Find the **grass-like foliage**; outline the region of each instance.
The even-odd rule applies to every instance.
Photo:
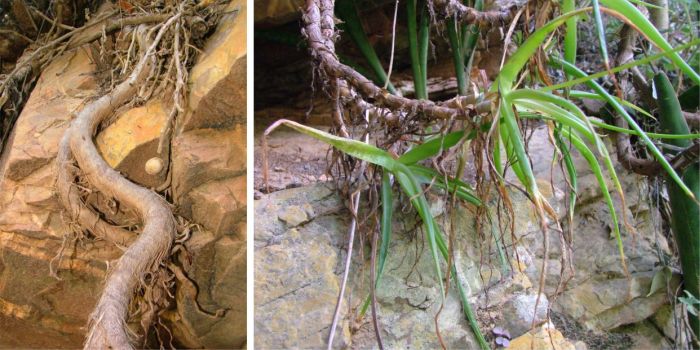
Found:
[[[546,21],[520,41],[517,48],[506,60],[490,87],[482,86],[477,101],[491,101],[492,111],[475,117],[472,123],[462,123],[462,129],[444,128],[444,121],[428,120],[424,125],[427,130],[448,130],[441,134],[419,142],[398,156],[376,146],[347,137],[341,137],[287,120],[279,120],[270,129],[283,125],[327,143],[346,155],[381,168],[381,179],[374,184],[381,187],[380,243],[375,286],[380,288],[392,234],[394,188],[398,187],[419,215],[431,255],[436,280],[441,281],[448,275],[452,276],[461,299],[465,315],[481,347],[489,347],[476,321],[445,236],[432,215],[425,191],[429,186],[483,209],[488,201],[459,178],[447,176],[440,170],[425,166],[431,160],[473,140],[485,140],[480,151],[487,156],[493,172],[490,179],[498,186],[500,196],[506,196],[506,169],[513,172],[536,210],[547,248],[547,232],[552,224],[559,226],[559,218],[540,190],[528,154],[521,121],[526,118],[547,121],[569,185],[568,219],[572,222],[576,203],[578,176],[572,157],[575,152],[582,156],[595,176],[609,210],[622,268],[627,273],[625,250],[618,222],[620,214],[626,231],[634,235],[634,229],[614,204],[613,197],[618,196],[624,209],[625,199],[621,184],[601,131],[633,135],[665,172],[676,199],[697,206],[697,169],[681,176],[658,146],[659,139],[686,146],[699,136],[686,129],[657,132],[645,130],[632,113],[651,119],[656,106],[642,107],[619,94],[617,73],[637,67],[654,64],[663,58],[677,67],[679,76],[693,84],[700,84],[700,76],[681,56],[680,51],[699,46],[696,39],[675,49],[637,7],[649,5],[640,1],[618,0],[594,0],[591,7],[577,8],[574,0],[562,0],[559,16]],[[406,4],[408,44],[416,100],[427,100],[427,50],[430,31],[444,30],[452,52],[459,96],[467,95],[472,60],[480,27],[448,11],[447,17],[428,20],[428,15],[436,12],[431,6],[457,6],[449,1],[428,2],[408,0]],[[630,27],[655,48],[656,52],[613,68],[607,52],[608,43],[604,23],[605,17],[619,21]],[[339,0],[335,11],[345,20],[344,27],[360,48],[380,83],[388,86],[391,93],[395,92],[378,58],[363,32],[359,17],[350,0]],[[593,20],[604,69],[594,74],[587,74],[575,65],[578,44],[577,26],[583,16]],[[584,98],[604,101],[630,128],[617,126],[585,113],[576,102]],[[544,78],[545,70],[560,71],[565,80],[555,84]],[[597,81],[608,76],[613,81],[616,91],[611,93]],[[469,1],[472,11],[481,11],[482,1]],[[364,314],[370,302],[369,296],[360,311]],[[693,246],[691,256],[698,257],[698,246]],[[540,289],[544,286],[545,264],[540,281]],[[499,250],[504,243],[493,234]],[[698,291],[690,289],[691,296],[698,297]],[[406,111],[392,110],[397,117]],[[445,294],[444,285],[440,283],[443,298]],[[498,250],[503,263],[505,254]],[[575,90],[583,84],[585,91]]]

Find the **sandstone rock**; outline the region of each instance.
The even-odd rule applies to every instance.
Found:
[[[575,346],[563,336],[561,332],[547,324],[546,324],[528,333],[522,335],[512,340],[508,349],[515,350],[527,350],[536,349],[545,350],[549,349],[554,350],[576,350]]]
[[[189,113],[185,116],[182,127],[182,131],[204,128],[228,128],[238,124],[245,123],[246,109],[246,4],[244,0],[233,0],[227,7],[217,30],[208,40],[190,74]]]
[[[649,319],[657,329],[661,331],[666,338],[673,341],[674,345],[678,348],[687,348],[690,340],[686,338],[684,332],[677,332],[677,327],[678,319],[686,312],[681,305],[677,304],[675,309],[670,305],[664,305]],[[680,326],[678,329],[683,330],[687,329],[687,327]]]
[[[91,73],[94,68],[84,51],[77,50],[68,52],[57,58],[44,70],[16,123],[10,138],[0,160],[0,231],[19,233],[35,238],[60,238],[68,229],[61,220],[62,207],[58,202],[54,193],[55,171],[52,161],[56,154],[59,140],[70,122],[71,114],[78,109],[85,98],[95,93],[96,85]]]
[[[625,324],[635,324],[643,321],[653,314],[667,302],[665,287],[647,296],[650,292],[651,282],[655,272],[651,271],[633,273],[629,282],[625,277],[614,278],[608,273],[599,271],[597,267],[592,270],[590,265],[587,269],[577,269],[577,276],[569,282],[567,290],[557,297],[556,302],[552,307],[553,311],[560,312],[571,318],[579,321],[584,327],[594,331],[609,330]],[[582,258],[594,253],[585,251],[576,254],[575,258]],[[678,284],[677,276],[671,279],[669,288],[673,289]],[[557,266],[556,271],[549,274],[548,279],[556,280],[559,273]],[[527,272],[532,279],[539,274]],[[539,262],[532,266],[539,267]],[[578,278],[586,278],[579,282]]]
[[[322,217],[326,215],[335,213],[343,209],[342,201],[334,194],[334,190],[328,186],[314,186],[275,192],[273,196],[267,196],[263,195],[261,200],[255,202],[255,217],[260,219],[255,223],[254,230],[255,247],[263,247],[277,243],[277,238],[287,232],[288,228],[286,224],[278,219],[280,213],[287,207],[296,205],[300,206],[306,204],[311,206],[312,210],[305,210],[306,213],[313,213],[313,217]],[[328,228],[328,230],[340,230],[339,223]]]
[[[172,144],[172,187],[174,200],[178,206],[178,213],[202,225],[217,235],[234,233],[237,224],[245,219],[245,187],[246,153],[245,120],[246,106],[246,5],[244,0],[234,0],[229,4],[217,30],[209,39],[190,74],[189,111],[185,114],[181,127],[174,136]]]
[[[633,341],[631,348],[638,349],[674,349],[679,347],[673,347],[669,341],[659,331],[650,321],[644,321],[635,324],[622,327],[615,329],[616,332],[624,333],[629,335]]]
[[[235,240],[228,237],[217,239],[209,235],[204,242],[195,242],[203,245],[198,247],[190,243],[192,253],[195,257],[191,274],[195,282],[200,288],[198,302],[205,311],[215,314],[217,310],[226,310],[224,317],[218,317],[201,312],[190,295],[183,292],[182,288],[178,288],[177,301],[177,313],[169,316],[174,325],[174,331],[176,338],[186,346],[192,348],[243,348],[246,343],[246,248],[245,241]]]
[[[46,67],[20,115],[0,161],[0,326],[3,330],[0,340],[0,348],[82,347],[88,317],[98,296],[95,292],[103,282],[107,267],[104,262],[117,258],[122,252],[116,247],[97,241],[74,245],[67,241],[64,247],[62,236],[72,229],[63,219],[62,208],[55,193],[56,171],[53,162],[59,141],[70,122],[71,115],[79,109],[84,101],[95,93],[97,87],[92,75],[94,67],[83,49],[65,52]],[[51,260],[61,281],[48,274]],[[62,259],[53,260],[63,250]]]
[[[254,20],[257,25],[277,25],[286,23],[300,17],[300,13],[299,9],[303,6],[304,2],[300,0],[263,0],[261,1],[255,1],[255,7]]]
[[[151,101],[143,106],[131,109],[120,115],[116,121],[100,133],[96,139],[96,146],[107,163],[133,181],[147,187],[158,187],[165,180],[166,172],[160,172],[154,175],[148,174],[145,169],[146,162],[153,157],[159,156],[157,150],[160,137],[164,125],[167,120],[170,107],[166,107],[161,101]],[[164,150],[161,157],[167,156],[167,150]]]
[[[205,129],[193,130],[179,135],[174,139],[172,147],[172,185],[174,201],[178,204],[181,215],[192,218],[192,201],[190,195],[192,190],[210,181],[221,180],[238,176],[245,174],[246,164],[245,127],[238,126],[233,129],[225,130]]]
[[[574,156],[579,174],[580,195],[573,224],[573,264],[576,274],[551,307],[596,331],[612,329],[626,333],[635,331],[623,324],[639,325],[667,302],[660,291],[647,296],[657,261],[657,249],[670,254],[665,238],[656,234],[651,218],[652,210],[644,205],[646,188],[638,177],[618,169],[626,199],[625,207],[614,192],[615,207],[636,227],[636,237],[625,231],[622,237],[631,277],[631,290],[627,295],[627,281],[621,266],[615,240],[610,235],[610,215],[594,175],[579,154]],[[543,258],[548,260],[544,295],[551,295],[559,284],[561,269],[561,241],[555,231],[550,231],[550,249],[545,257],[540,227],[531,205],[523,195],[515,191],[510,193],[514,211],[515,229],[512,239],[509,232],[503,232],[511,256],[516,250],[519,262],[512,256],[512,270],[499,268],[497,254],[474,230],[474,216],[467,210],[460,209],[455,222],[456,233],[455,260],[461,275],[459,279],[475,301],[476,313],[506,327],[507,318],[517,319],[518,310],[528,310],[518,323],[522,328],[512,324],[511,335],[529,330]],[[288,280],[295,288],[317,280],[306,274],[317,259],[335,266],[335,281],[339,280],[346,246],[347,214],[328,214],[326,207],[337,208],[342,202],[330,189],[318,185],[260,195],[256,204],[255,248],[277,268],[256,270],[255,275],[284,289]],[[387,347],[436,347],[434,332],[422,325],[429,323],[441,303],[428,251],[417,251],[414,247],[423,237],[411,238],[397,233],[392,238],[390,255],[377,294],[380,328]],[[538,128],[530,144],[538,183],[554,208],[563,209],[565,183],[559,174],[549,179],[552,148],[547,141],[546,129]],[[469,328],[461,317],[459,303],[451,292],[446,300],[440,322],[450,322],[440,330],[449,347],[460,348],[476,347]],[[298,328],[291,320],[275,317],[271,307],[255,321],[268,327],[263,334],[291,333],[296,341],[304,337],[323,340],[316,328],[309,328],[305,319]],[[586,343],[572,344],[557,331],[540,328],[524,335],[518,342],[529,349],[533,340],[546,349],[553,340],[557,349],[586,348]],[[310,294],[306,289],[319,287],[313,284],[289,295],[271,294],[273,284],[269,288],[256,290],[256,304],[259,293],[282,308],[302,303],[320,303],[329,301]],[[367,294],[367,262],[355,257],[349,286],[353,291],[355,305],[362,303]],[[374,331],[369,322],[360,324],[349,340],[353,347],[366,348],[375,346]],[[409,215],[396,218],[405,227],[416,227],[415,219]],[[268,336],[268,346],[292,346],[276,336]],[[547,320],[542,300],[538,308],[538,323]],[[439,200],[430,206],[434,215],[445,211]],[[308,247],[310,238],[323,240],[322,249]],[[445,232],[449,232],[449,220],[438,219]],[[324,280],[322,288],[337,288],[332,280]],[[305,255],[298,263],[293,260],[299,254]],[[493,316],[506,308],[501,319]],[[335,260],[327,262],[327,254],[333,254]],[[311,270],[319,279],[321,272]],[[359,273],[364,265],[366,274]],[[325,346],[320,340],[315,346]],[[550,180],[555,188],[550,191]],[[274,250],[275,258],[268,257]]]
[[[512,293],[524,292],[532,288],[532,283],[528,277],[523,273],[519,272],[515,272],[512,277],[512,281],[511,285],[508,289],[509,294]]]
[[[533,325],[537,326],[547,321],[547,311],[549,304],[547,297],[544,295],[540,295],[538,303],[537,298],[539,297],[535,294],[518,294],[504,304],[502,312],[503,312],[505,322],[504,326],[508,330],[513,337],[517,337],[529,331]],[[537,303],[537,309],[535,306]]]
[[[65,129],[69,124],[73,113],[77,112],[85,98],[95,93],[97,87],[91,73],[95,68],[84,50],[75,50],[66,53],[59,58],[46,68],[39,78],[33,91],[15,125],[11,138],[7,143],[13,145],[6,157],[5,163],[4,178],[16,181],[20,180],[50,162],[55,157],[58,143]]]
[[[255,136],[254,159],[255,164],[254,173],[254,187],[262,192],[275,191],[296,187],[312,185],[317,182],[304,175],[310,175],[322,182],[329,180],[328,176],[324,174],[327,168],[326,159],[329,149],[328,145],[316,139],[287,128],[277,128],[267,136],[268,144],[267,155],[270,167],[266,183],[262,173],[263,165],[262,160],[264,153],[260,138],[264,128],[257,128]],[[326,131],[328,129],[322,125],[312,125]],[[257,126],[267,125],[262,122],[256,122]],[[259,117],[256,112],[255,121]],[[277,114],[278,117],[285,114]]]
[[[196,348],[244,348],[246,344],[246,237],[245,233],[246,193],[246,133],[245,129],[246,97],[246,1],[234,0],[228,5],[216,31],[208,40],[189,76],[189,91],[188,110],[184,116],[180,127],[173,136],[171,154],[171,172],[173,200],[177,205],[177,212],[208,230],[197,232],[186,245],[195,258],[191,273],[199,289],[199,304],[209,312],[226,309],[225,317],[219,318],[200,312],[190,296],[178,290],[176,315],[170,315],[170,322],[176,335],[183,345]]]
[[[67,228],[61,219],[62,208],[58,202],[51,185],[55,182],[55,171],[50,164],[34,171],[31,175],[26,177],[19,183],[6,178],[0,182],[0,229],[9,232],[20,232],[33,238],[60,238]]]
[[[665,287],[663,290],[655,293],[648,297],[644,296],[637,297],[633,299],[610,308],[599,314],[586,320],[586,324],[593,328],[606,330],[614,328],[621,325],[632,324],[644,321],[658,311],[660,307],[668,303],[668,299]],[[679,285],[679,279],[677,278],[669,284],[669,289],[674,290]],[[647,288],[650,284],[643,283]],[[622,294],[618,289],[617,294]],[[633,284],[637,282],[643,281],[633,281]]]
[[[266,335],[256,339],[256,347],[265,348],[278,348],[305,347],[316,348],[325,346],[329,326],[333,313],[333,309],[339,288],[339,280],[333,271],[339,257],[333,252],[328,237],[318,237],[317,232],[299,231],[292,229],[282,237],[280,244],[256,250],[255,274],[262,277],[255,279],[256,296],[255,300],[256,308],[255,328],[257,333]],[[348,344],[350,335],[347,323],[342,321],[337,339],[339,345]]]
[[[309,220],[306,212],[302,208],[298,206],[291,206],[284,209],[283,212],[278,215],[279,219],[286,223],[290,227],[295,227]]]
[[[574,152],[574,159],[578,174],[579,190],[573,227],[573,266],[576,272],[563,294],[556,299],[553,309],[562,312],[595,330],[608,330],[624,324],[640,323],[653,314],[665,303],[663,293],[656,293],[647,297],[653,274],[657,264],[657,250],[670,254],[665,236],[658,234],[651,217],[654,213],[645,202],[648,189],[641,177],[628,173],[616,163],[616,170],[625,194],[626,206],[622,205],[609,176],[606,177],[620,222],[627,266],[631,274],[631,296],[627,298],[627,284],[610,223],[610,212],[603,200],[602,193],[596,178],[585,161]],[[517,250],[521,258],[525,257],[526,273],[533,282],[539,280],[544,252],[542,234],[537,227],[524,229],[523,240]],[[546,159],[550,159],[552,150],[544,134],[538,136],[541,131],[537,129],[530,145],[536,176],[549,182],[549,165]],[[550,247],[546,277],[545,293],[551,295],[559,285],[561,270],[560,236],[550,232]],[[566,189],[561,177],[555,173],[553,181],[556,189]],[[636,230],[634,237],[623,225],[623,214]],[[517,214],[516,222],[524,222],[527,217]],[[555,195],[551,200],[561,202]]]
[[[340,258],[336,250],[339,242],[334,233],[341,230],[341,219],[333,215],[313,217],[309,224],[295,228],[287,229],[285,224],[276,218],[283,209],[298,202],[307,202],[316,209],[315,213],[322,213],[325,206],[334,202],[340,204],[337,198],[328,199],[331,192],[325,188],[319,187],[278,192],[255,203],[255,213],[259,221],[256,225],[255,276],[255,313],[255,331],[264,336],[256,337],[255,344],[259,348],[325,347],[339,287],[339,278],[334,270]],[[350,344],[349,324],[343,320],[336,336],[338,346]],[[345,305],[342,313],[348,312]]]
[[[324,347],[338,291],[344,260],[348,218],[341,201],[325,184],[275,192],[256,201],[255,245],[256,303],[256,345],[265,348],[293,347],[297,346]],[[453,289],[443,303],[438,282],[434,276],[430,251],[417,246],[416,239],[398,233],[392,240],[392,252],[387,259],[385,271],[377,292],[379,319],[384,345],[389,348],[428,348],[440,346],[434,328],[434,316],[442,306],[439,322],[441,334],[448,348],[475,348],[477,344],[465,319],[458,296]],[[347,320],[343,318],[338,332],[339,342],[347,344],[351,343],[353,348],[370,348],[375,346],[374,332],[369,322],[364,322],[350,339]],[[353,305],[363,302],[368,294],[367,283],[359,282],[367,277],[361,274],[361,263],[355,254],[349,288],[354,291]],[[464,253],[459,263],[464,273],[462,282],[468,291],[476,292],[481,284],[471,282],[479,279],[478,261],[469,260]],[[410,227],[414,219],[409,215],[400,219]],[[473,242],[466,239],[465,247]]]
[[[216,236],[223,234],[234,235],[237,224],[241,222],[245,222],[246,206],[246,176],[239,176],[237,177],[214,181],[209,182],[192,190],[189,195],[192,202],[192,219],[214,233]],[[245,240],[245,232],[238,239]]]
[[[70,347],[79,347],[83,342],[87,318],[97,298],[93,288],[101,283],[107,266],[85,259],[86,253],[82,248],[75,252],[76,258],[64,258],[59,266],[62,280],[58,280],[48,274],[49,261],[60,251],[61,241],[49,239],[33,239],[19,233],[9,233],[0,231],[0,242],[2,258],[0,262],[0,324],[3,329],[3,334],[0,338],[0,347],[6,348],[59,346]]]

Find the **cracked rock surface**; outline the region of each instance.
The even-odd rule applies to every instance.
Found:
[[[492,330],[498,326],[508,331],[513,345],[530,344],[533,339],[547,348],[554,342],[558,348],[580,349],[614,341],[655,348],[668,346],[673,329],[669,322],[668,299],[664,290],[650,291],[652,279],[657,272],[657,252],[670,253],[668,243],[656,226],[658,214],[646,204],[645,197],[649,190],[640,177],[618,170],[627,201],[624,211],[636,231],[635,238],[628,232],[622,233],[631,276],[629,300],[625,295],[627,281],[622,273],[615,241],[610,235],[609,216],[594,177],[581,157],[575,155],[581,192],[574,221],[574,266],[577,272],[560,296],[552,298],[560,277],[559,239],[551,236],[546,285],[535,315],[535,302],[543,256],[542,235],[530,204],[522,194],[511,190],[515,220],[514,240],[507,235],[513,270],[503,271],[493,250],[488,251],[488,240],[475,234],[473,211],[463,206],[457,210],[455,259],[483,332],[493,342]],[[266,348],[299,347],[325,347],[347,252],[347,233],[350,215],[330,183],[324,182],[258,195],[255,204],[255,304],[256,345]],[[378,318],[385,348],[439,348],[434,325],[434,317],[442,303],[424,233],[414,230],[417,218],[411,210],[401,211],[397,202],[390,252],[377,294]],[[368,294],[369,238],[364,237],[364,243],[356,239],[353,264],[336,338],[338,344],[360,349],[377,347],[369,313],[358,322],[348,313],[355,316]],[[530,148],[537,177],[544,194],[557,210],[563,210],[565,184],[560,176],[550,177],[551,146],[547,142],[546,128],[534,128]],[[440,316],[440,332],[448,348],[476,348],[477,344],[464,318],[456,292],[452,286]],[[432,212],[445,232],[449,232],[449,218],[444,217],[445,202],[434,193],[428,193]],[[564,325],[560,330],[545,314],[543,305],[549,305],[557,315],[593,333],[572,330]],[[285,144],[285,133],[272,133],[271,143]],[[677,285],[679,276],[671,275],[670,286]],[[623,207],[614,193],[618,209]]]

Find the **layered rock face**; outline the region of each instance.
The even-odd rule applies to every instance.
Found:
[[[238,348],[245,346],[246,326],[245,170],[246,1],[236,0],[228,4],[218,26],[205,45],[190,74],[189,108],[175,130],[170,149],[157,154],[157,146],[170,106],[167,102],[154,100],[132,109],[118,112],[114,123],[100,133],[95,141],[104,159],[132,181],[153,189],[170,183],[175,213],[198,225],[185,245],[192,258],[191,268],[186,272],[198,290],[198,303],[205,310],[226,310],[218,317],[202,313],[192,297],[192,284],[176,286],[176,306],[163,313],[165,322],[175,336],[174,344],[187,347]],[[95,69],[84,49],[77,49],[61,55],[44,70],[19,119],[0,161],[0,330],[0,347],[81,347],[87,327],[87,319],[101,291],[109,262],[119,257],[122,251],[118,247],[98,241],[64,239],[74,230],[73,223],[67,221],[55,191],[56,174],[54,161],[59,141],[75,113],[89,100],[101,94],[93,74]],[[153,157],[161,158],[165,169],[152,175],[145,171],[145,163]],[[104,209],[103,199],[88,197],[89,204]],[[128,214],[115,212],[115,221]],[[50,276],[50,265],[57,277]]]
[[[519,192],[511,191],[515,231],[497,235],[508,243],[507,253],[511,263],[507,268],[501,266],[488,226],[481,237],[476,231],[473,208],[459,207],[455,216],[455,260],[484,334],[492,341],[496,327],[508,331],[512,348],[547,348],[565,349],[604,348],[625,344],[643,348],[663,348],[671,346],[675,331],[672,325],[673,314],[666,291],[678,286],[679,276],[670,273],[662,288],[651,287],[661,269],[657,265],[659,254],[671,254],[666,239],[660,234],[658,212],[647,204],[648,189],[641,178],[617,168],[626,196],[625,208],[617,197],[616,207],[627,216],[636,233],[622,231],[630,280],[623,274],[615,239],[611,237],[610,216],[595,178],[582,158],[576,155],[580,191],[573,226],[573,266],[576,272],[554,299],[555,291],[561,280],[560,243],[555,232],[550,231],[550,248],[545,258],[541,231],[530,202]],[[347,254],[347,232],[350,216],[330,182],[258,195],[260,199],[255,202],[255,305],[256,345],[272,348],[325,346]],[[434,274],[430,252],[423,231],[417,230],[416,215],[397,202],[395,206],[395,224],[384,274],[377,291],[378,317],[384,346],[388,348],[434,348],[440,346],[435,329],[434,317],[442,307],[439,320],[440,335],[448,348],[479,348],[464,317],[453,281],[449,296],[443,301]],[[356,239],[351,276],[342,311],[343,316],[335,341],[360,349],[377,347],[370,316],[357,320],[352,315],[357,315],[368,294],[369,279],[369,238],[365,237],[363,245]],[[529,145],[536,174],[545,196],[560,211],[564,209],[566,184],[559,174],[550,179],[551,149],[545,127],[535,129]],[[451,219],[445,215],[444,197],[429,193],[433,213],[445,232],[450,232]],[[548,264],[543,294],[538,294],[542,262],[546,257]],[[270,142],[284,142],[273,135]],[[566,324],[577,324],[576,330]]]

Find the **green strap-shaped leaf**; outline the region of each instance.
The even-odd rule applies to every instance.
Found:
[[[561,131],[563,127],[561,124],[556,124],[554,132],[554,138],[558,148],[562,155],[569,180],[570,188],[570,195],[569,200],[568,215],[570,232],[573,232],[573,221],[577,196],[578,182],[577,171],[572,158],[570,150],[570,146],[571,141],[563,136]]]
[[[695,197],[691,190],[685,185],[679,176],[660,151],[641,128],[627,112],[622,105],[615,100],[607,91],[594,81],[588,81],[587,85],[592,89],[605,98],[608,103],[618,112],[637,133],[640,138],[655,158],[669,175],[689,197],[695,199]],[[571,65],[567,62],[555,57],[551,57],[555,64],[564,66],[565,70],[575,76],[582,77],[587,74],[576,67]]]
[[[576,90],[569,90],[569,97],[574,98],[580,99],[584,99],[605,100],[605,98],[597,94],[589,92]],[[643,115],[652,119],[655,119],[652,114],[640,107],[628,101],[620,99],[615,96],[612,97],[625,107],[629,108],[638,112]]]
[[[392,228],[393,204],[393,193],[391,183],[391,178],[389,172],[384,172],[382,179],[381,193],[382,203],[381,232],[381,240],[377,278],[377,284],[378,284],[383,272],[386,259],[388,255],[388,250],[391,238]]]
[[[461,47],[462,41],[459,35],[461,31],[453,17],[450,17],[446,22],[448,37],[452,53],[453,61],[458,87],[458,95],[466,95],[467,91],[463,52]]]
[[[627,271],[625,260],[624,248],[619,228],[617,215],[615,209],[615,207],[610,194],[601,169],[595,156],[579,137],[565,129],[561,129],[562,135],[571,141],[573,145],[587,161],[597,180],[606,203],[610,211],[612,228],[615,236],[622,265],[626,273]]]
[[[519,126],[512,108],[512,103],[504,96],[500,104],[501,122],[499,130],[506,140],[506,151],[509,157],[514,156],[516,161],[512,164],[514,172],[522,184],[525,185],[527,192],[531,195],[533,200],[539,201],[540,197],[535,177],[528,157],[526,153]]]
[[[656,45],[663,51],[673,51],[672,47],[665,39],[652,23],[632,4],[627,0],[600,0],[601,4],[625,16],[630,22],[634,24],[645,37]],[[683,60],[678,53],[673,52],[669,57],[673,63],[677,65],[681,71],[687,75],[693,81],[700,84],[700,75]]]
[[[549,34],[563,24],[569,19],[586,12],[591,8],[585,8],[566,13],[552,20],[531,34],[528,38],[516,51],[508,60],[504,65],[499,74],[496,83],[492,85],[491,91],[494,92],[498,91],[509,92],[519,73],[525,65],[540,47]]]
[[[359,141],[336,136],[298,123],[290,120],[281,119],[275,123],[284,125],[324,142],[351,156],[382,167],[393,172],[400,163],[392,157],[389,153],[371,145]]]
[[[581,77],[570,79],[558,84],[542,87],[537,90],[545,92],[550,91],[561,90],[609,75],[611,73],[615,73],[646,64],[664,57],[668,57],[681,51],[700,44],[700,39],[696,39],[688,43],[679,46],[671,50],[662,52],[652,55],[646,56],[637,60],[634,60],[618,66],[611,68],[610,71],[603,71]]]
[[[406,4],[407,14],[407,26],[409,38],[409,51],[411,60],[414,82],[415,95],[417,99],[427,99],[427,83],[424,78],[424,74],[421,65],[422,60],[421,57],[418,39],[417,7],[416,0],[407,0]]]
[[[380,281],[383,274],[384,268],[388,255],[388,250],[391,240],[393,208],[393,192],[391,182],[391,176],[389,172],[385,171],[382,177],[381,195],[382,201],[382,215],[380,225],[381,237],[376,276],[375,288],[379,288]],[[366,297],[366,298],[360,311],[360,317],[364,316],[371,302],[371,294]]]
[[[443,136],[439,136],[431,139],[413,148],[401,156],[398,161],[406,165],[411,165],[436,155],[441,151],[449,149],[458,143],[464,135],[464,130],[447,134]]]
[[[335,14],[344,21],[341,25],[350,35],[353,40],[360,50],[374,72],[378,80],[377,83],[383,86],[386,82],[388,78],[387,74],[384,69],[381,62],[362,27],[361,21],[353,0],[338,0],[335,5]],[[389,82],[386,89],[393,94],[397,94],[394,86]]]
[[[524,107],[532,111],[540,112],[558,122],[572,128],[587,139],[591,144],[596,144],[595,135],[589,130],[585,124],[580,121],[569,112],[557,106],[539,101],[524,99],[520,99],[513,102],[518,107]]]
[[[566,20],[566,32],[564,38],[564,56],[567,61],[572,64],[576,64],[577,48],[577,18],[573,17]],[[561,9],[562,13],[574,12],[575,8],[575,0],[563,0],[562,2]]]
[[[602,22],[602,16],[600,12],[599,1],[597,0],[592,0],[593,13],[595,26],[598,40],[599,48],[606,69],[610,68],[609,62],[609,58],[607,50],[607,42],[605,36],[605,28]]]
[[[684,196],[675,183],[671,182],[667,184],[672,214],[671,224],[678,248],[683,276],[685,289],[696,297],[700,297],[700,207],[697,202]],[[657,102],[659,109],[661,129],[668,132],[682,134],[689,134],[689,129],[684,117],[677,97],[673,87],[664,73],[659,73],[653,78],[657,93]],[[700,163],[696,162],[683,170],[683,178],[696,196],[700,194]],[[689,312],[689,322],[694,334],[700,334],[700,320],[697,315]],[[673,144],[680,147],[688,147],[692,143],[687,140],[674,140]]]
[[[429,246],[433,260],[437,279],[440,286],[441,296],[444,302],[445,293],[443,283],[443,274],[440,266],[437,243],[437,238],[441,233],[430,212],[430,208],[428,203],[419,184],[405,165],[399,163],[397,170],[394,174],[401,187],[408,197],[421,218],[427,235]]]

